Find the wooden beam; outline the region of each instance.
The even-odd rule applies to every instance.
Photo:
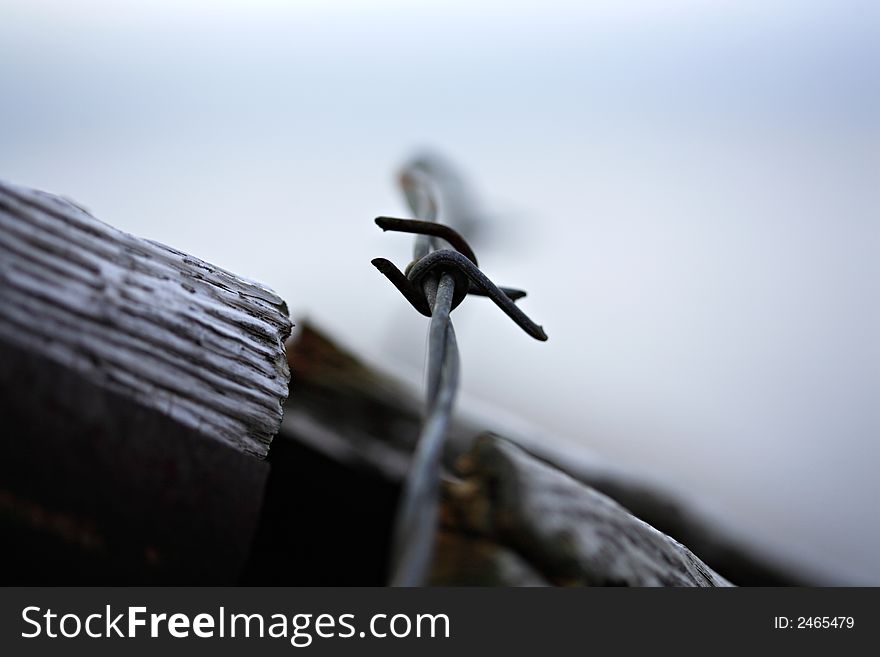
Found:
[[[417,391],[371,363],[357,357],[309,322],[303,322],[288,344],[288,355],[296,373],[296,393],[287,400],[284,421],[277,442],[295,442],[338,462],[341,471],[352,468],[398,486],[405,475],[419,432],[424,403]],[[723,576],[738,585],[799,585],[815,583],[807,576],[768,559],[733,532],[724,529],[723,521],[706,519],[687,501],[631,474],[594,463],[573,448],[528,436],[516,436],[516,441],[538,459],[546,461],[626,508],[631,514],[682,543]],[[462,415],[455,416],[444,452],[444,463],[450,472],[454,471],[456,459],[471,448],[476,436],[498,428]],[[455,568],[448,565],[440,581],[452,584]],[[456,560],[462,553],[461,549],[451,557]]]
[[[445,516],[452,527],[466,534],[486,537],[524,557],[533,568],[551,582],[564,585],[612,586],[688,586],[707,587],[730,586],[729,582],[714,571],[684,546],[634,516],[616,502],[551,465],[536,458],[511,442],[485,433],[476,442],[472,450],[459,459],[459,473],[463,479],[446,483]]]
[[[291,329],[285,303],[267,288],[168,247],[124,233],[100,221],[75,204],[60,197],[0,182],[0,454],[0,533],[5,547],[0,582],[7,584],[228,584],[238,582],[258,526],[269,467],[263,459],[280,424],[290,376],[283,344]]]
[[[70,201],[48,194],[0,182],[0,339],[28,351],[42,354],[105,388],[116,391],[236,449],[263,458],[282,418],[282,404],[287,395],[289,375],[283,344],[291,329],[285,303],[269,289],[161,244],[129,235],[100,221]]]

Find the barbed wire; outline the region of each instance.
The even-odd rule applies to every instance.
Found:
[[[430,568],[438,518],[441,459],[446,435],[450,426],[459,380],[459,353],[450,314],[469,293],[488,297],[532,337],[542,341],[547,339],[545,332],[513,303],[527,294],[521,290],[498,287],[479,270],[475,254],[464,238],[452,228],[437,222],[439,185],[423,168],[411,166],[404,170],[400,180],[408,204],[417,219],[376,218],[375,223],[384,230],[416,234],[412,260],[403,273],[385,258],[376,258],[371,262],[403,295],[417,311],[430,318],[427,353],[426,414],[403,490],[396,517],[392,548],[390,585],[395,586],[424,586]],[[453,249],[438,247],[438,238],[446,241]]]

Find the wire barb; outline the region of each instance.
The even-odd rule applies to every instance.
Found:
[[[478,266],[476,255],[463,237],[451,227],[434,222],[386,217],[377,217],[374,222],[384,231],[391,231],[434,236],[442,238],[470,260],[474,265]]]
[[[437,205],[432,182],[423,171],[410,167],[399,178],[411,210],[421,219],[376,218],[375,223],[384,230],[416,234],[413,257],[404,274],[388,259],[376,258],[371,262],[398,290],[418,312],[431,318],[428,343],[426,414],[403,491],[397,514],[392,549],[391,586],[419,586],[425,584],[430,567],[436,531],[443,444],[450,424],[459,378],[459,359],[456,338],[450,314],[468,294],[486,296],[533,338],[546,342],[547,334],[513,303],[526,295],[525,291],[497,286],[478,268],[476,256],[464,238],[452,228],[436,222]],[[452,248],[437,249],[436,238],[445,240]]]
[[[537,340],[546,341],[547,337],[543,330],[513,304],[516,300],[527,295],[525,291],[497,286],[478,269],[476,257],[466,240],[453,229],[442,224],[425,221],[378,217],[374,221],[381,229],[443,238],[457,250],[443,249],[430,252],[410,263],[405,274],[385,258],[375,258],[371,262],[403,295],[417,311],[426,316],[431,316],[430,307],[421,290],[423,280],[437,269],[451,273],[456,279],[456,292],[452,300],[452,309],[456,308],[468,293],[488,297],[528,334]]]

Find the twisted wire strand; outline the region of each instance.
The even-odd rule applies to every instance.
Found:
[[[430,568],[438,519],[440,474],[443,446],[450,423],[459,381],[459,357],[454,329],[450,318],[455,292],[455,279],[445,271],[438,276],[428,276],[422,284],[431,312],[428,341],[427,386],[427,410],[408,475],[405,481],[397,514],[392,550],[391,586],[409,587],[424,585]],[[436,203],[430,189],[430,182],[416,172],[407,172],[400,179],[414,215],[425,221],[436,221]],[[437,245],[432,235],[420,234],[416,236],[413,255],[416,262],[428,255]]]
[[[522,290],[498,287],[478,269],[475,256],[464,238],[451,227],[436,224],[438,198],[442,198],[442,180],[435,180],[417,166],[409,166],[400,177],[404,194],[417,220],[378,217],[375,223],[382,229],[416,234],[412,261],[404,274],[391,262],[383,258],[372,259],[372,263],[403,295],[418,312],[430,318],[426,375],[426,413],[398,507],[392,546],[390,584],[394,586],[420,586],[425,584],[430,570],[438,521],[441,462],[445,438],[450,424],[459,382],[459,355],[450,313],[469,293],[487,296],[530,336],[537,340],[547,341],[546,332],[515,305],[514,301],[526,295]],[[453,246],[454,250],[437,246],[440,238]]]
[[[459,359],[455,334],[449,315],[455,283],[451,276],[443,274],[437,287],[429,330],[428,351],[427,411],[408,476],[404,484],[396,525],[391,582],[391,586],[419,586],[424,584],[430,567],[437,524],[439,489],[443,445],[451,419],[459,377]]]

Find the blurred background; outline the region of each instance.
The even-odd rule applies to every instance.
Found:
[[[0,177],[71,197],[110,223],[268,284],[288,300],[294,321],[309,317],[360,354],[421,384],[427,324],[369,264],[377,255],[408,263],[412,239],[377,230],[375,215],[409,216],[394,179],[404,161],[428,149],[460,165],[475,193],[485,229],[474,243],[483,269],[497,283],[529,290],[521,305],[551,336],[546,345],[532,341],[486,300],[471,299],[454,313],[463,363],[462,407],[515,416],[522,426],[668,485],[764,549],[840,583],[880,584],[880,457],[878,265],[880,190],[880,11],[875,3],[842,0],[507,2],[220,1],[0,0]]]

